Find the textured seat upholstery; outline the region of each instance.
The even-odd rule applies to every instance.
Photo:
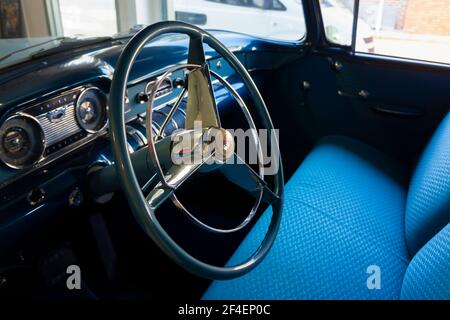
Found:
[[[450,299],[450,224],[449,224],[428,242],[414,257],[409,265],[404,278],[401,295],[401,299]]]
[[[427,196],[419,196],[422,190],[435,194],[434,190],[438,190],[440,203],[448,204],[450,193],[447,161],[450,157],[448,143],[436,137],[446,134],[445,126],[450,130],[449,116],[438,130],[424,154],[414,175],[412,186],[408,192],[408,176],[403,167],[377,150],[349,138],[335,136],[326,138],[312,151],[286,186],[284,216],[277,240],[267,258],[252,272],[243,277],[229,281],[215,281],[204,295],[204,299],[393,299],[450,298],[450,227],[441,221],[450,222],[448,210],[445,218],[440,204],[435,208],[423,204]],[[272,213],[268,210],[256,224],[230,260],[229,266],[245,259],[258,246],[264,235]],[[427,208],[435,233],[420,231],[420,239],[416,243],[413,230],[420,229],[422,214]],[[367,282],[371,275],[369,266],[378,266],[381,273],[380,289],[369,289]],[[440,162],[430,171],[424,162],[433,161],[437,151]],[[440,177],[433,180],[439,186],[431,186],[427,174],[433,174]],[[410,243],[418,253],[411,256],[407,248]],[[440,154],[444,147],[447,158]],[[422,241],[426,245],[420,250]]]
[[[450,113],[442,122],[436,131],[424,152],[414,173],[408,195],[406,217],[406,238],[410,252],[413,255],[450,221]]]

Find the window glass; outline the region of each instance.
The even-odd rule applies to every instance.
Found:
[[[450,0],[360,0],[359,20],[364,22],[358,25],[357,36],[363,40],[356,43],[356,51],[363,52],[371,52],[384,55],[423,60],[446,63],[450,63]]]
[[[66,43],[61,37],[76,38],[81,41],[85,37],[109,36],[113,37],[133,34],[146,26],[157,22],[174,19],[197,25],[206,30],[221,30],[238,32],[264,38],[292,41],[297,41],[305,37],[306,30],[302,4],[302,0],[111,0],[0,0],[0,68],[32,57],[34,53],[48,50]]]
[[[61,15],[61,19],[64,36],[76,36],[80,35],[99,36],[107,36],[118,32],[117,25],[115,0],[59,0],[59,7]]]
[[[265,38],[294,41],[304,38],[306,31],[302,0],[39,0],[0,0],[0,38],[71,37],[82,37],[113,36],[119,33],[123,34],[150,24],[165,20],[176,20],[190,23],[208,29],[232,31]]]
[[[325,33],[327,40],[333,43],[346,46],[350,46],[352,44],[353,24],[353,20],[354,0],[319,0]]]
[[[217,29],[226,30],[249,34],[260,37],[281,40],[298,40],[303,38],[306,32],[303,10],[302,0],[173,0],[173,4],[176,19],[198,25],[206,29]]]

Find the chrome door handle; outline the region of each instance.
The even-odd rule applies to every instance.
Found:
[[[361,90],[356,93],[350,93],[340,90],[338,90],[337,93],[339,96],[346,97],[354,98],[367,99],[369,98],[370,94],[367,90]]]

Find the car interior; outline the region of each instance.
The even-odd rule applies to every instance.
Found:
[[[355,51],[359,2],[354,1],[353,45],[334,43],[327,38],[320,1],[300,1],[306,32],[301,40],[287,41],[224,30],[206,30],[200,25],[168,19],[136,27],[113,36],[78,39],[64,37],[39,40],[31,55],[25,55],[25,45],[19,45],[12,54],[0,54],[0,298],[40,299],[111,300],[147,299],[154,300],[395,300],[450,299],[450,64]],[[245,157],[237,151],[241,132]],[[0,39],[1,46],[13,46],[13,40]],[[80,284],[72,281],[71,274],[81,273]],[[201,162],[188,162],[200,154]]]

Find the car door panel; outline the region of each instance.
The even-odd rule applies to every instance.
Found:
[[[408,164],[412,167],[434,129],[450,108],[450,66],[377,56],[368,54],[355,54],[339,49],[325,48],[312,51],[310,55],[284,66],[278,77],[274,77],[273,84],[276,88],[275,92],[288,92],[281,97],[283,106],[290,112],[276,110],[276,117],[281,123],[295,130],[297,134],[302,136],[302,141],[311,146],[321,137],[332,134],[340,134],[350,136],[370,144],[390,155]]]

